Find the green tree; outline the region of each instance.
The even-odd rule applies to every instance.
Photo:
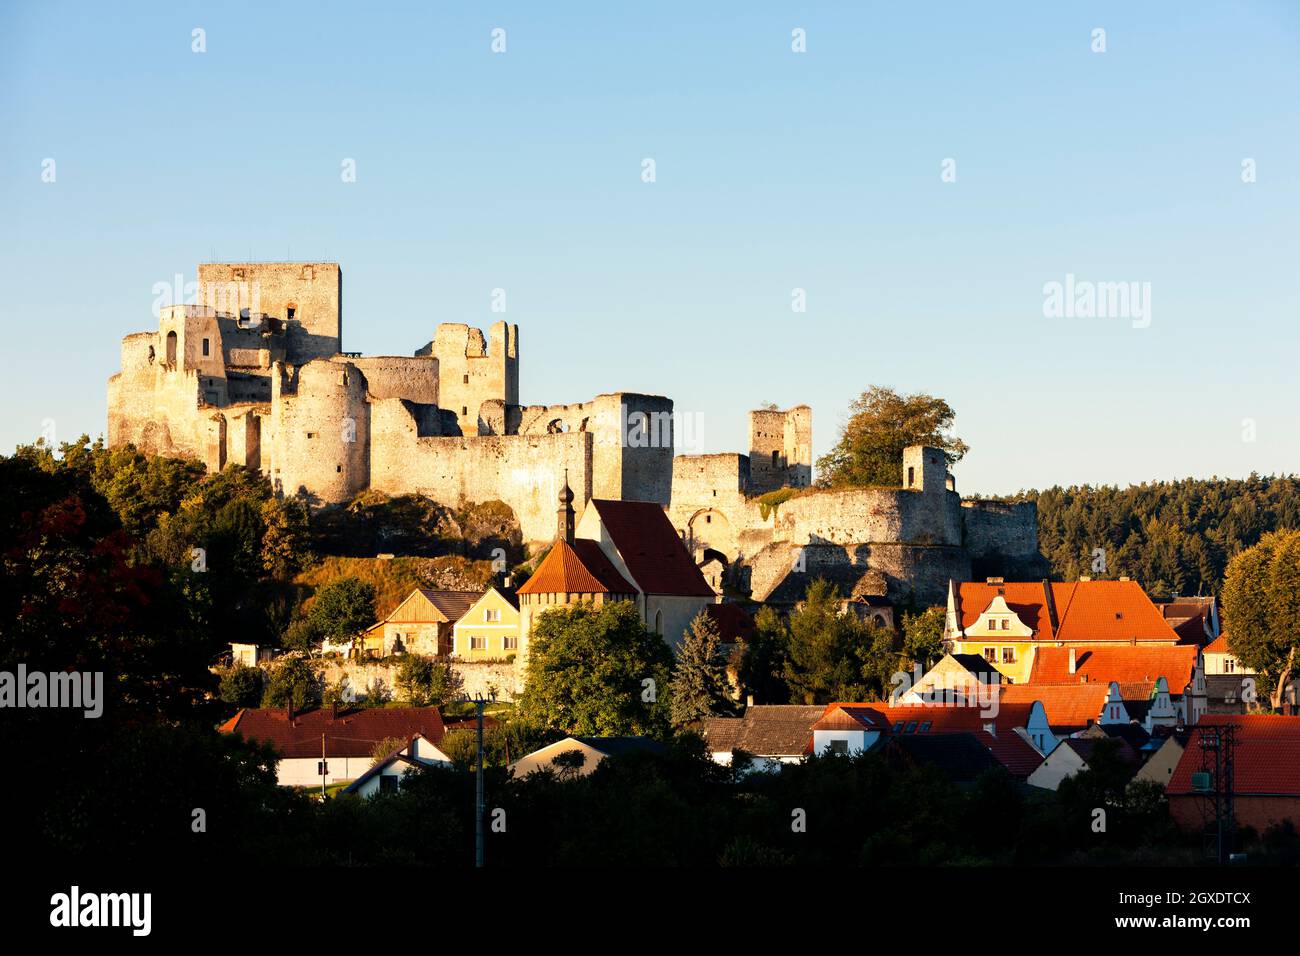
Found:
[[[661,637],[647,630],[632,602],[614,602],[595,607],[583,602],[547,610],[532,621],[525,687],[518,704],[519,714],[535,725],[562,729],[569,733],[591,735],[668,735],[670,723],[667,698],[673,655]]]
[[[933,607],[917,613],[903,612],[903,653],[909,660],[921,665],[923,669],[927,669],[943,656],[943,637],[946,613],[943,608]]]
[[[444,706],[458,694],[462,682],[449,661],[432,659],[426,656],[407,654],[402,662],[396,678],[396,686],[401,699],[415,707]]]
[[[694,723],[708,716],[724,713],[730,709],[725,663],[720,653],[720,636],[712,618],[701,610],[692,621],[680,647],[674,668],[671,689],[671,721],[679,727]]]
[[[222,675],[220,683],[220,697],[223,702],[239,708],[257,708],[262,695],[262,676],[259,668],[247,666],[240,662],[236,662]]]
[[[788,654],[784,675],[793,698],[809,704],[829,702],[833,700],[859,700],[867,695],[868,685],[863,679],[863,665],[878,636],[854,615],[841,613],[839,595],[834,585],[823,579],[817,579],[809,586],[803,606],[790,615]]]
[[[307,660],[298,654],[291,653],[282,656],[270,670],[265,681],[262,702],[263,708],[283,708],[291,703],[296,711],[320,704],[322,690],[320,677],[314,672]]]
[[[787,620],[773,607],[764,605],[755,616],[755,629],[751,637],[741,643],[737,655],[737,673],[742,700],[752,696],[757,704],[782,704],[790,702],[790,690],[784,679],[789,653],[789,628]]]
[[[355,640],[362,630],[375,622],[375,590],[374,585],[354,577],[345,577],[324,585],[317,593],[308,616],[311,625],[320,637],[338,643]]]
[[[877,485],[897,487],[902,484],[902,453],[907,446],[924,445],[943,449],[950,465],[960,460],[968,450],[968,446],[949,432],[955,417],[955,411],[943,400],[926,394],[902,395],[886,387],[872,386],[850,405],[851,415],[838,442],[829,453],[818,460],[819,484],[826,487]]]
[[[299,498],[268,499],[262,506],[261,514],[264,530],[261,545],[261,559],[266,572],[274,578],[286,580],[311,563],[314,557],[309,546],[310,539],[309,516],[305,503]]]
[[[1243,663],[1259,673],[1261,688],[1270,694],[1272,708],[1279,709],[1297,667],[1297,649],[1300,645],[1300,531],[1284,531],[1265,534],[1258,544],[1238,554],[1228,565],[1223,592],[1224,627],[1232,650]]]

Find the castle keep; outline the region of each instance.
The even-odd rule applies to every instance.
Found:
[[[807,405],[750,412],[750,453],[673,457],[673,402],[660,396],[615,391],[569,405],[521,406],[518,393],[519,327],[498,321],[486,334],[465,324],[440,323],[430,342],[409,356],[363,356],[342,351],[342,274],[337,263],[200,264],[195,304],[160,307],[157,330],[128,335],[121,344],[121,371],[108,381],[108,443],[132,443],[147,453],[200,458],[212,471],[235,463],[265,472],[278,494],[303,496],[314,506],[342,504],[368,488],[391,494],[419,493],[452,507],[464,501],[500,500],[513,509],[527,543],[548,543],[554,535],[554,505],[566,472],[579,509],[592,499],[657,502],[717,589],[750,594],[755,600],[798,600],[812,578],[831,577],[846,597],[943,603],[949,579],[966,580],[973,574],[1035,575],[1040,567],[1034,505],[960,500],[940,449],[915,447],[904,452],[902,488],[812,489],[812,411]],[[774,505],[758,496],[789,488],[795,493]]]

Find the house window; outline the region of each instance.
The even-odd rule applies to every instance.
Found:
[[[399,778],[394,775],[381,775],[380,780],[380,793],[396,793],[398,790]]]
[[[909,721],[907,724],[904,732],[907,734],[915,733],[918,725],[918,721]]]
[[[848,751],[848,742],[845,740],[831,740],[829,746],[830,752],[833,754],[847,755]]]
[[[470,646],[471,650],[487,650],[487,638],[483,636],[471,636],[470,641]]]
[[[896,734],[901,733],[904,726],[904,721],[897,721],[893,726],[892,731]]]
[[[920,724],[919,731],[921,733],[927,733],[930,729],[932,725],[932,721],[925,721]]]
[[[324,776],[329,773],[327,761],[317,761],[317,776]]]
[[[996,663],[997,657],[997,648],[993,647],[985,647],[983,650],[983,656],[986,661],[990,663]]]
[[[1003,664],[1015,664],[1015,647],[1003,647],[1001,650],[1001,660]]]
[[[500,622],[500,609],[484,609],[484,622]]]
[[[1009,619],[1004,618],[1001,622],[1001,630],[1009,630]]]
[[[518,636],[508,636],[503,639],[504,650],[509,651],[518,649]]]
[[[1235,660],[1231,658],[1224,658],[1223,667],[1223,673],[1228,674],[1234,673],[1235,669]]]

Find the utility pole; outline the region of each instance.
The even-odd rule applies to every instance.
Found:
[[[485,811],[484,780],[484,710],[486,702],[480,697],[475,703],[476,711],[477,733],[476,803],[475,834],[475,868],[484,868],[484,850],[483,827]]]
[[[326,734],[322,732],[321,769],[321,791],[322,801],[324,801],[326,794],[326,774],[327,770],[326,755]]]
[[[484,833],[483,828],[486,811],[484,785],[484,711],[487,704],[496,701],[495,692],[488,695],[477,693],[472,696],[467,695],[456,698],[457,702],[473,703],[476,714],[476,736],[477,742],[476,755],[475,812],[475,868],[482,868],[485,864]]]

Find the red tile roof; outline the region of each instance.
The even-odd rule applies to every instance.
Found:
[[[1107,684],[1112,681],[1123,684],[1152,684],[1160,677],[1166,678],[1171,693],[1177,695],[1192,681],[1198,658],[1198,647],[1193,644],[1178,645],[1123,644],[1114,646],[1070,647],[1037,647],[1028,684],[1077,684],[1085,682]],[[1069,673],[1069,659],[1072,650],[1075,655],[1076,673]]]
[[[1034,684],[1000,685],[1000,703],[1002,707],[1014,705],[1031,705],[1036,701],[1042,703],[1049,725],[1055,732],[1070,731],[1084,728],[1099,721],[1109,692],[1109,684],[1097,682],[1085,684],[1040,685]]]
[[[562,540],[557,540],[539,566],[524,584],[517,589],[518,594],[567,593],[574,594],[608,593],[634,595],[637,589],[621,575],[595,541],[577,538],[572,545]]]
[[[651,502],[592,499],[591,503],[633,579],[644,593],[650,594],[713,597],[715,593],[699,570],[661,505]]]
[[[238,733],[246,739],[270,744],[282,758],[320,757],[322,749],[322,733],[325,738],[325,756],[354,757],[370,755],[376,743],[388,738],[407,738],[420,734],[435,745],[442,739],[445,729],[438,707],[423,708],[375,708],[341,711],[335,717],[329,709],[318,709],[295,714],[291,722],[285,709],[243,709],[220,727],[222,733]]]
[[[985,715],[978,706],[940,706],[910,705],[892,706],[881,703],[832,703],[827,706],[822,718],[813,726],[813,730],[880,730],[884,736],[916,734],[940,734],[969,733],[976,737],[1013,776],[1027,777],[1044,759],[1016,730],[1026,726],[1032,704],[1001,704],[996,714]],[[990,733],[985,729],[991,723],[996,733]]]
[[[1229,646],[1227,633],[1225,632],[1204,648],[1204,654],[1216,654],[1231,655],[1234,653]]]
[[[997,595],[1001,594],[1010,608],[1035,632],[1035,639],[1071,642],[1118,641],[1155,641],[1175,644],[1181,639],[1135,581],[1081,581],[1072,583],[1010,582],[1001,585],[975,582],[959,583],[957,593],[963,629],[972,626]],[[1055,603],[1057,626],[1053,629],[1047,605],[1048,587]]]
[[[1193,732],[1167,787],[1167,792],[1172,795],[1192,793],[1190,774],[1204,770],[1214,773],[1214,753],[1201,747],[1207,736],[1196,728],[1218,725],[1236,726],[1234,752],[1234,793],[1241,795],[1271,795],[1300,796],[1300,717],[1273,715],[1247,715],[1205,714]]]

